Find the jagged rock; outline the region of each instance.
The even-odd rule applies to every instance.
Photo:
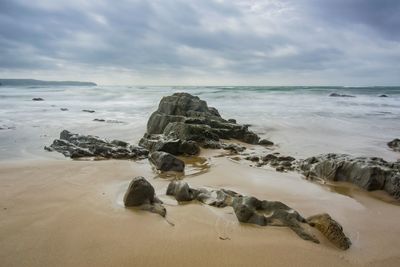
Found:
[[[221,139],[236,139],[253,144],[257,144],[260,138],[254,133],[248,130],[248,125],[240,125],[233,121],[226,120],[221,117],[217,109],[207,106],[207,103],[199,98],[186,93],[176,93],[170,96],[163,97],[159,104],[158,109],[151,115],[147,124],[147,132],[139,144],[151,150],[153,149],[153,145],[161,140],[178,139],[182,141],[191,141],[196,142],[201,145],[210,141],[218,141]],[[194,148],[193,144],[191,147]]]
[[[344,234],[342,226],[328,215],[329,214],[323,213],[325,214],[318,214],[307,218],[307,222],[312,226],[319,230],[326,238],[339,248],[343,250],[347,250],[351,246],[351,242],[349,238]]]
[[[400,139],[397,138],[387,143],[388,147],[389,147],[395,151],[400,152]]]
[[[150,138],[144,137],[139,141],[139,145],[148,149],[153,152],[154,151],[160,151],[167,152],[174,155],[195,155],[199,154],[200,150],[199,146],[196,142],[192,141],[183,141],[179,139],[166,138],[162,135],[155,135]]]
[[[167,194],[175,197],[179,201],[188,201],[197,200],[205,204],[217,207],[221,207],[232,206],[236,216],[240,222],[249,223],[265,226],[269,225],[274,226],[285,226],[290,228],[303,239],[319,243],[319,241],[311,234],[306,231],[302,224],[308,223],[300,214],[284,204],[280,202],[272,201],[261,201],[256,198],[252,197],[243,196],[233,191],[224,189],[212,190],[208,190],[203,188],[199,189],[190,188],[187,183],[180,181],[171,181],[167,189]]]
[[[143,210],[146,210],[151,212],[156,213],[164,217],[165,217],[166,213],[166,209],[162,206],[162,202],[155,195],[155,191],[153,187],[144,177],[138,176],[131,181],[123,199],[125,207],[137,207]]]
[[[356,96],[346,94],[332,93],[328,96],[333,97],[354,97]]]
[[[118,140],[114,140],[110,142],[103,140],[96,136],[88,135],[86,136],[72,133],[64,129],[60,134],[60,138],[53,141],[53,142],[49,147],[45,146],[45,150],[52,151],[56,151],[63,154],[64,156],[73,158],[90,157],[98,157],[120,159],[139,159],[146,158],[148,154],[148,150],[134,145],[130,145],[126,142]]]
[[[185,167],[185,163],[181,160],[169,153],[160,151],[156,151],[151,154],[149,158],[150,162],[154,165],[157,170],[164,171],[170,171],[183,172]]]
[[[32,98],[32,101],[44,101],[44,99],[39,97],[37,98]]]
[[[266,139],[261,139],[258,143],[259,145],[270,146],[274,145],[274,143]]]
[[[278,171],[281,172],[290,171],[294,170],[294,164],[295,158],[294,158],[290,156],[280,156],[277,154],[267,154],[261,158],[261,162],[257,165],[259,166],[268,165],[275,168],[277,172]]]
[[[396,198],[400,198],[400,162],[395,162],[391,163],[386,161],[381,158],[371,157],[373,158],[361,157],[354,158],[344,154],[331,154],[322,155],[315,157],[311,157],[300,162],[299,166],[304,175],[308,178],[318,178],[333,181],[344,181],[353,183],[369,191],[378,190],[384,190]]]

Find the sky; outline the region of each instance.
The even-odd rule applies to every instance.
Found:
[[[400,0],[394,0],[148,0],[0,0],[0,78],[31,78],[51,80],[69,80],[92,81],[102,84],[128,85],[335,85],[354,86],[377,85],[400,85]]]

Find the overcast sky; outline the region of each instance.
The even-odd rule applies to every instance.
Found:
[[[187,0],[29,0],[0,0],[0,78],[31,78],[57,80],[84,80],[107,84],[193,85],[400,85],[400,0]]]

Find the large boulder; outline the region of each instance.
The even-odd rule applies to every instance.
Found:
[[[307,222],[312,226],[319,230],[326,238],[339,248],[343,250],[347,250],[351,246],[351,242],[349,238],[344,234],[342,226],[338,222],[331,218],[331,216],[325,213],[323,214],[318,214],[307,218]]]
[[[356,158],[343,154],[335,154],[332,153],[308,158],[299,162],[299,167],[305,176],[312,179],[317,178],[332,181],[341,181],[350,182],[359,186],[369,191],[378,190],[385,190],[396,198],[400,198],[400,162],[390,163],[380,158],[354,157]]]
[[[45,150],[52,151],[56,151],[63,154],[64,156],[72,158],[91,157],[96,157],[120,159],[139,159],[146,158],[148,154],[148,150],[138,146],[131,145],[126,142],[118,140],[114,140],[110,142],[103,140],[96,136],[88,135],[86,136],[72,133],[64,129],[60,134],[60,138],[54,140],[52,144],[49,147],[45,146]]]
[[[156,169],[164,172],[165,171],[170,171],[183,172],[185,167],[185,163],[181,160],[169,153],[160,151],[156,151],[151,154],[149,158],[150,162],[154,165]]]
[[[138,176],[131,181],[123,199],[125,207],[137,207],[143,210],[147,210],[161,215],[161,216],[165,217],[166,213],[166,209],[162,206],[162,202],[155,196],[155,191],[153,187],[144,177]]]
[[[140,142],[140,145],[152,151],[165,151],[175,155],[197,153],[199,150],[192,144],[188,150],[179,147],[176,140],[185,141],[192,141],[202,145],[210,141],[218,141],[221,139],[235,139],[252,144],[257,144],[260,138],[248,129],[248,125],[243,125],[237,124],[235,120],[226,120],[221,117],[217,109],[208,106],[206,102],[195,96],[185,93],[176,93],[170,96],[163,97],[160,102],[158,108],[150,117],[147,124],[147,132]],[[164,143],[171,143],[172,139],[176,144],[168,144],[168,149]],[[169,145],[173,145],[172,149]]]

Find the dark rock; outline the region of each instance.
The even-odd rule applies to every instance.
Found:
[[[162,206],[162,202],[155,196],[155,191],[152,185],[143,177],[138,176],[134,178],[131,182],[124,196],[124,203],[125,207],[138,207],[141,209],[150,211],[158,214],[165,217],[166,213],[166,209]]]
[[[387,97],[389,96],[385,94],[381,94],[381,95],[378,96],[380,97]]]
[[[89,110],[85,109],[83,110],[82,111],[82,112],[93,113],[96,111],[94,110]]]
[[[60,108],[61,111],[68,111],[68,108]]]
[[[356,97],[352,95],[342,94],[336,93],[332,93],[328,96],[333,97]]]
[[[258,162],[260,159],[260,157],[258,156],[256,156],[252,155],[254,156],[249,156],[244,159],[254,162]]]
[[[103,119],[99,119],[95,118],[94,120],[93,118],[93,121],[100,122],[105,122],[105,120]]]
[[[32,101],[44,101],[44,99],[39,97],[37,98],[32,98]]]
[[[232,153],[237,154],[244,151],[246,148],[242,146],[235,144],[231,143],[229,144],[221,143],[221,148],[225,150],[229,150]]]
[[[158,137],[153,136],[152,139],[147,139],[149,138],[144,137],[140,140],[139,145],[146,148],[152,152],[156,151],[160,151],[167,152],[174,155],[197,155],[200,151],[200,147],[196,142],[192,141],[183,141],[179,139],[173,139],[165,138],[161,135],[157,136]]]
[[[195,96],[185,93],[176,93],[170,96],[163,97],[159,104],[158,109],[151,115],[147,124],[147,132],[143,138],[148,140],[141,140],[141,144],[148,148],[156,143],[161,139],[167,140],[170,139],[178,139],[182,141],[193,141],[202,144],[211,141],[218,141],[221,139],[237,139],[247,143],[258,144],[259,137],[254,133],[248,130],[248,126],[236,124],[236,122],[223,119],[216,108],[208,107],[206,102]],[[192,146],[193,150],[196,147]]]
[[[236,124],[238,122],[234,119],[228,119],[227,121],[230,123]]]
[[[167,195],[173,196],[179,201],[189,201],[196,200],[208,205],[219,207],[224,207],[228,206],[232,207],[238,220],[243,223],[247,223],[256,224],[261,226],[265,226],[269,225],[274,226],[283,226],[288,227],[294,231],[298,236],[305,240],[309,240],[316,243],[319,243],[315,236],[307,232],[304,226],[307,222],[300,214],[283,203],[275,201],[259,200],[254,197],[242,196],[242,195],[230,190],[221,189],[215,190],[208,190],[203,188],[197,189],[190,188],[187,183],[179,181],[172,181],[167,188]]]
[[[275,168],[277,172],[278,171],[281,172],[290,171],[294,170],[293,162],[296,159],[290,156],[280,156],[273,154],[267,154],[261,158],[262,162],[261,166],[262,165],[268,165]]]
[[[274,143],[266,139],[261,139],[258,143],[259,145],[270,146],[274,145]]]
[[[351,246],[351,242],[349,238],[344,234],[342,226],[328,215],[329,214],[320,214],[312,216],[307,218],[307,222],[312,226],[319,230],[326,238],[339,248],[343,250],[347,250]]]
[[[387,143],[388,147],[389,147],[395,151],[400,152],[400,139],[397,138]]]
[[[169,153],[160,151],[156,151],[151,154],[149,158],[150,162],[154,165],[157,170],[164,171],[171,171],[182,172],[184,171],[185,163],[181,160]]]
[[[378,190],[385,190],[396,198],[400,198],[400,186],[399,182],[400,176],[400,162],[391,163],[379,158],[374,157],[370,158],[364,157],[358,157],[354,158],[344,154],[331,154],[333,153],[312,157],[300,161],[299,166],[305,176],[312,179],[317,178],[333,181],[341,181],[350,182],[359,186],[369,191]]]
[[[120,159],[141,159],[146,158],[148,154],[148,150],[136,146],[130,145],[126,142],[118,140],[114,140],[110,142],[101,139],[96,136],[90,136],[92,135],[85,136],[72,133],[64,129],[60,134],[60,139],[56,139],[49,147],[45,147],[45,150],[50,151],[56,151],[63,154],[67,157],[75,158],[88,157],[98,157]]]

